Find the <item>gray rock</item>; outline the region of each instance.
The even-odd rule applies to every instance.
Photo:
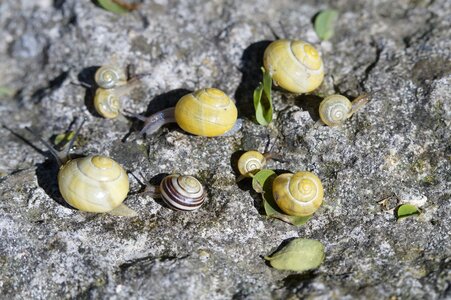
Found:
[[[0,108],[0,200],[0,299],[64,299],[75,298],[142,299],[354,299],[444,299],[450,296],[450,188],[451,168],[450,164],[451,6],[450,1],[335,1],[329,5],[341,11],[333,39],[323,43],[316,37],[311,21],[317,12],[330,6],[312,1],[180,1],[170,0],[144,1],[139,10],[125,15],[114,15],[87,1],[23,1],[3,0],[0,4],[0,85],[19,91],[13,96],[3,96]],[[67,207],[59,195],[56,183],[57,166],[37,139],[23,129],[30,125],[50,142],[55,135],[65,131],[76,118],[87,118],[75,153],[110,155],[131,172],[149,181],[164,173],[177,172],[194,175],[206,185],[209,198],[198,211],[189,213],[170,210],[160,201],[140,192],[141,184],[131,175],[131,192],[125,203],[140,214],[136,219],[80,212]],[[207,138],[188,135],[175,125],[167,125],[151,137],[141,138],[135,134],[140,125],[127,119],[105,120],[92,113],[92,90],[78,83],[92,84],[95,67],[116,60],[119,65],[135,64],[137,73],[150,73],[124,101],[124,110],[149,114],[175,103],[179,96],[201,87],[216,86],[235,98],[243,123],[241,131],[229,137]],[[270,161],[267,167],[280,170],[316,172],[325,187],[325,203],[308,223],[298,228],[264,216],[260,195],[252,191],[249,182],[235,183],[234,158],[240,150],[270,150],[282,155],[286,161]],[[322,86],[311,95],[296,96],[274,88],[275,121],[267,128],[253,123],[252,93],[261,78],[261,56],[268,42],[277,38],[305,39],[321,50],[327,74]],[[277,271],[266,265],[262,257],[275,251],[281,243],[293,237],[315,238],[326,246],[326,260],[318,270],[304,274]],[[316,126],[320,98],[335,92],[354,98],[362,92],[372,93],[372,101],[340,127]],[[399,203],[427,199],[419,216],[406,218],[397,222],[393,210]]]

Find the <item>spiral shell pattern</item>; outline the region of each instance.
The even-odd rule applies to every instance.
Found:
[[[121,106],[119,98],[114,91],[114,89],[108,89],[98,88],[95,95],[94,100],[94,106],[96,110],[99,114],[105,118],[111,119],[115,118],[119,115]]]
[[[278,40],[271,43],[266,49],[264,55],[264,68],[269,71],[275,84],[280,86],[286,90],[295,93],[307,93],[319,87],[323,80],[324,76],[324,69],[322,60],[317,50],[310,44],[300,40]]]
[[[323,122],[329,126],[336,126],[344,123],[345,120],[351,115],[352,107],[352,103],[345,97],[341,95],[330,95],[323,100],[320,105],[319,110],[320,117]]]
[[[215,88],[205,88],[194,92],[184,96],[177,102],[175,109],[175,119],[177,123],[183,130],[192,134],[209,137],[222,135],[233,128],[237,120],[238,113],[234,101],[227,96],[223,91]]]
[[[303,171],[305,172],[298,172],[294,174],[283,174],[276,177],[273,183],[273,195],[276,202],[280,209],[289,215],[296,216],[307,216],[312,214],[321,206],[323,199],[323,188],[320,179],[313,173]]]
[[[249,177],[251,176],[249,175],[258,170],[261,170],[266,164],[266,158],[261,153],[257,151],[252,150],[246,152],[242,155],[240,157],[238,161],[238,169],[241,175],[246,176],[244,177]]]
[[[116,162],[112,159],[104,156],[91,156],[87,157],[70,160],[60,168],[58,175],[58,183],[59,189],[65,201],[73,207],[83,211],[94,212],[108,212],[119,206],[125,199],[129,190],[129,182],[128,177],[124,169]]]
[[[117,67],[110,65],[106,65],[101,67],[96,71],[95,76],[95,80],[98,86],[102,88],[107,89],[113,88],[117,86],[125,84],[127,80],[127,77],[125,71]]]
[[[198,209],[203,203],[205,199],[205,192],[201,183],[193,176],[184,176],[177,174],[173,174],[165,177],[162,181],[160,187],[161,195],[166,204],[175,209],[186,211],[190,211]]]

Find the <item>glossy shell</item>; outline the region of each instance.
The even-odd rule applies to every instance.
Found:
[[[161,195],[166,204],[173,208],[180,210],[189,211],[197,209],[202,205],[205,199],[205,194],[204,189],[202,185],[195,177],[191,176],[184,176],[177,174],[173,174],[165,177],[162,181],[160,185],[160,189]]]
[[[323,62],[317,50],[312,45],[300,40],[278,40],[271,43],[266,49],[264,55],[264,68],[269,71],[275,84],[280,86],[288,91],[295,93],[307,93],[319,87],[323,80],[324,76]]]
[[[339,95],[332,95],[325,98],[321,103],[319,109],[320,118],[326,125],[331,126],[336,126],[342,124],[346,119],[350,117],[352,109],[352,104],[346,97]]]
[[[94,212],[108,212],[119,206],[125,199],[129,190],[129,182],[128,177],[124,169],[116,162],[110,158],[103,156],[91,156],[87,157],[70,160],[60,168],[58,175],[58,181],[59,189],[65,201],[73,207],[83,211]]]
[[[94,106],[96,111],[102,116],[109,119],[115,118],[119,115],[121,106],[120,107],[120,102],[119,98],[114,91],[114,89],[109,89],[97,88],[96,93],[94,99]]]
[[[321,206],[323,199],[323,188],[320,179],[314,174],[310,172],[298,172],[294,174],[283,174],[276,177],[273,183],[273,195],[276,202],[280,209],[289,215],[296,216],[307,216],[312,214]]]
[[[95,76],[95,80],[98,86],[102,88],[107,89],[113,88],[117,86],[125,84],[127,81],[127,76],[124,69],[121,69],[112,65],[106,65],[101,67],[96,71]]]
[[[261,170],[266,164],[266,159],[263,154],[257,151],[252,150],[246,152],[242,155],[240,157],[238,161],[238,169],[241,175],[245,176],[246,177],[250,177],[250,175],[258,170]]]
[[[177,102],[175,109],[175,119],[177,123],[183,130],[192,134],[209,137],[221,135],[232,129],[237,119],[237,109],[234,103],[225,93],[218,89],[214,88],[206,88],[194,92],[184,96]]]

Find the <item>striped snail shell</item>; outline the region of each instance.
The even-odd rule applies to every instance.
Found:
[[[240,157],[238,161],[238,169],[241,175],[245,177],[250,177],[252,173],[262,169],[266,164],[266,159],[264,155],[257,151],[252,150],[246,152],[242,155]]]
[[[106,65],[101,67],[96,71],[95,76],[95,81],[99,87],[106,89],[114,88],[114,87],[125,84],[127,81],[127,76],[125,70],[117,67],[113,65]]]
[[[99,114],[105,118],[110,119],[116,118],[119,115],[121,106],[119,98],[117,93],[115,93],[114,89],[97,88],[96,93],[94,99],[94,105],[95,109]]]
[[[331,95],[327,97],[322,101],[320,105],[319,110],[320,117],[322,122],[329,126],[335,126],[343,124],[346,119],[352,115],[352,105],[351,101],[347,98],[341,95],[335,94],[336,95]]]
[[[286,90],[293,93],[306,93],[312,91],[321,85],[324,77],[324,69],[322,60],[317,50],[310,44],[300,40],[276,40],[267,47],[264,53],[264,68],[270,73],[275,84],[280,86]]]
[[[90,212],[108,212],[122,204],[128,194],[129,188],[129,182],[128,177],[125,171],[117,162],[110,158],[105,156],[90,156],[71,160],[62,165],[58,174],[58,184],[60,192],[67,203],[80,210]]]
[[[189,211],[198,209],[203,203],[205,199],[205,192],[201,183],[193,176],[185,176],[177,174],[173,174],[165,177],[160,184],[160,193],[165,203],[171,207],[178,210]]]
[[[313,214],[320,206],[323,200],[323,188],[320,179],[313,173],[304,171],[293,174],[288,173],[277,176],[274,180],[273,185],[273,195],[278,207],[288,215],[297,216],[308,216]]]

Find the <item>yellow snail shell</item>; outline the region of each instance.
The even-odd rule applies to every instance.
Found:
[[[108,212],[122,204],[128,194],[129,188],[129,182],[128,177],[124,169],[116,162],[112,159],[104,156],[90,156],[87,157],[70,160],[61,166],[58,175],[58,184],[60,192],[67,203],[80,210],[90,212]]]
[[[331,95],[325,98],[321,103],[319,109],[320,118],[326,125],[331,126],[335,126],[343,124],[346,119],[352,115],[352,105],[351,101],[347,98],[341,95]]]
[[[273,183],[273,196],[279,208],[288,215],[297,216],[306,216],[311,215],[321,206],[323,199],[323,188],[320,179],[313,173],[304,171],[293,174],[288,173],[277,176]]]
[[[306,93],[312,91],[321,85],[324,77],[324,70],[322,60],[317,50],[310,44],[300,40],[276,40],[267,47],[264,54],[264,67],[270,73],[275,84],[280,86],[286,90],[295,93]]]
[[[107,89],[113,88],[120,85],[126,84],[127,80],[127,76],[125,70],[117,67],[113,65],[106,65],[101,67],[96,71],[95,76],[95,80],[98,86],[102,88]]]
[[[264,155],[257,151],[252,150],[246,152],[242,155],[240,157],[238,161],[238,169],[241,175],[242,175],[246,177],[250,177],[250,175],[258,170],[261,170],[266,164],[266,159]]]
[[[121,109],[120,100],[118,94],[112,89],[97,88],[96,93],[94,99],[94,105],[95,109],[99,114],[105,118],[110,119],[116,118],[120,113],[120,107]]]

